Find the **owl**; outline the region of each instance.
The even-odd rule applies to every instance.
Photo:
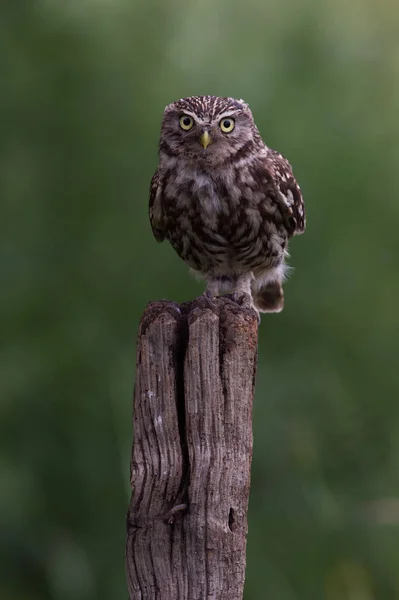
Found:
[[[157,241],[168,240],[181,258],[206,281],[205,295],[211,299],[224,293],[232,293],[235,300],[243,303],[243,298],[258,312],[280,312],[284,304],[283,283],[287,274],[288,239],[305,231],[305,210],[302,195],[289,163],[282,155],[266,146],[255,124],[250,108],[244,101],[226,97],[194,96],[179,100],[165,107],[162,124],[159,151],[159,166],[151,181],[149,211],[153,233]]]

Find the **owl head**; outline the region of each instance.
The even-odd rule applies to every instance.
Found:
[[[177,101],[165,107],[161,133],[160,148],[161,160],[163,152],[166,156],[184,158],[197,164],[212,165],[220,165],[238,153],[244,148],[249,148],[256,140],[260,139],[250,108],[244,101],[226,97],[204,96],[192,96]]]

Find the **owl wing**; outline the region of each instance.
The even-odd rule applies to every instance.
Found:
[[[277,203],[284,221],[289,237],[304,233],[306,226],[306,216],[304,202],[300,188],[293,174],[291,165],[282,155],[270,149],[269,161],[270,159],[269,167],[272,175],[275,199]]]
[[[149,210],[149,216],[152,229],[154,236],[158,242],[162,242],[165,238],[165,221],[163,216],[162,203],[162,180],[158,171],[157,171],[152,178],[150,187]]]

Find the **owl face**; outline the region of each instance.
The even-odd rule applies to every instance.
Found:
[[[208,96],[196,96],[183,99],[173,103],[166,107],[163,118],[160,149],[173,156],[185,157],[190,161],[194,161],[198,164],[211,165],[219,165],[238,153],[242,148],[252,142],[255,137],[259,137],[251,112],[247,104],[241,100]]]

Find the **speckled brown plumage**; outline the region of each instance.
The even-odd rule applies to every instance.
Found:
[[[258,310],[265,312],[278,312],[284,307],[283,286],[288,238],[305,231],[305,211],[302,196],[288,161],[278,153],[265,145],[255,124],[249,106],[241,100],[208,96],[197,96],[180,100],[166,107],[162,123],[159,166],[151,182],[150,201],[150,221],[157,241],[168,239],[181,258],[196,272],[207,280],[206,294],[211,297],[226,291],[249,294]]]

